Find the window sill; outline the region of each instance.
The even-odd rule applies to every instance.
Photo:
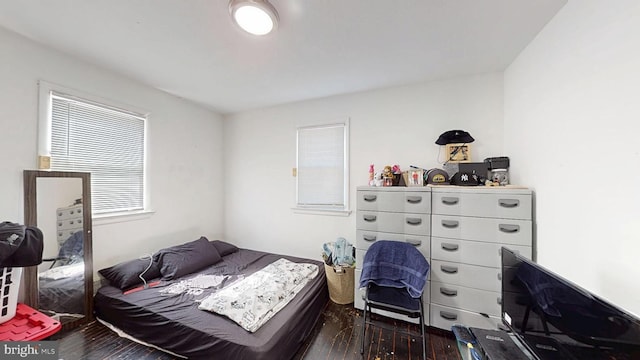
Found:
[[[150,218],[156,212],[152,210],[141,210],[137,211],[126,212],[107,214],[97,215],[93,216],[92,221],[93,226],[97,226],[131,221],[145,220]]]
[[[318,209],[302,208],[296,207],[292,208],[293,212],[297,214],[319,215],[332,216],[341,216],[345,217],[351,214],[351,210],[344,210],[322,209]]]

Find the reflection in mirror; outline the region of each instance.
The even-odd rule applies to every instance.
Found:
[[[35,278],[28,291],[32,296],[33,306],[43,313],[61,322],[64,328],[70,328],[91,319],[92,279],[90,233],[91,228],[90,213],[90,196],[85,187],[88,182],[88,174],[84,173],[25,171],[25,214],[30,213],[29,224],[37,226],[43,232],[44,238],[43,263],[38,266],[27,269],[28,277]],[[36,176],[32,180],[33,187],[27,196],[27,175]]]
[[[37,178],[36,185],[38,190],[37,197],[37,205],[38,227],[42,230],[44,237],[43,263],[38,267],[38,291],[39,310],[48,315],[58,319],[63,323],[69,319],[80,318],[84,316],[84,283],[82,197],[82,181],[78,178]]]

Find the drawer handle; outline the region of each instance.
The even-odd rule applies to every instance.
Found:
[[[420,225],[422,223],[422,219],[420,218],[406,218],[406,223],[410,225],[415,225],[413,226]]]
[[[479,314],[484,317],[486,318],[490,318],[490,316],[488,314],[480,312]]]
[[[440,316],[445,319],[448,320],[453,321],[457,320],[457,316],[456,314],[443,311],[440,311]]]
[[[422,243],[422,241],[418,239],[414,239],[408,238],[404,241],[412,245],[417,247],[421,245]]]
[[[497,279],[501,281],[502,279],[502,274],[500,273],[497,274]]]
[[[443,227],[452,229],[453,228],[457,228],[459,225],[459,221],[453,220],[442,220],[441,223]]]
[[[373,195],[367,194],[368,195],[364,195],[363,199],[368,202],[371,202],[376,201],[377,197],[377,195]]]
[[[458,244],[442,243],[441,246],[443,250],[450,251],[457,251],[459,247],[459,245]]]
[[[422,197],[420,196],[407,196],[406,199],[407,202],[411,204],[417,204],[421,202],[422,201]]]
[[[508,233],[517,233],[521,227],[518,225],[500,224],[499,225],[499,229],[501,232]]]
[[[375,222],[377,218],[377,216],[373,215],[364,215],[363,217],[364,221],[371,222]]]
[[[363,240],[367,241],[368,242],[375,242],[377,238],[376,236],[363,235]]]
[[[443,287],[441,287],[440,290],[441,294],[442,294],[446,296],[452,297],[457,296],[457,290],[448,289]]]
[[[448,205],[455,205],[459,202],[459,198],[455,197],[442,197],[441,201],[442,201],[443,204]]]
[[[499,199],[499,204],[501,207],[508,208],[514,208],[519,206],[520,201],[517,199]]]
[[[501,297],[498,297],[497,299],[497,303],[498,305],[502,305],[502,301]]]
[[[441,271],[448,274],[454,274],[458,272],[458,268],[453,266],[441,265]]]

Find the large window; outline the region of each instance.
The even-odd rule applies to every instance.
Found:
[[[49,153],[51,160],[51,170],[91,172],[92,210],[94,215],[109,215],[135,212],[145,210],[145,137],[146,115],[56,89],[49,84],[41,82],[40,86],[42,107],[40,125],[40,153]]]
[[[349,186],[348,177],[348,122],[336,124],[304,127],[297,128],[297,209],[320,211],[348,212],[348,190]]]

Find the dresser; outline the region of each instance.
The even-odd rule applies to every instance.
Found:
[[[431,242],[430,309],[431,326],[449,330],[453,324],[463,324],[468,327],[491,328],[495,329],[501,321],[501,265],[500,248],[506,246],[531,260],[533,231],[532,218],[532,194],[530,189],[513,187],[472,187],[432,186]]]
[[[356,232],[356,261],[354,295],[354,306],[362,310],[364,306],[363,295],[362,291],[359,287],[359,281],[362,268],[362,261],[370,245],[376,241],[383,240],[404,241],[413,245],[431,262],[430,252],[431,248],[430,236],[431,214],[431,190],[427,187],[357,187]],[[429,324],[429,285],[427,284],[423,296],[423,300],[425,307],[425,324]],[[375,310],[384,315],[412,322],[418,321],[401,315]]]
[[[83,231],[83,205],[80,204],[70,206],[56,209],[56,236],[59,247],[73,234],[78,231]]]

